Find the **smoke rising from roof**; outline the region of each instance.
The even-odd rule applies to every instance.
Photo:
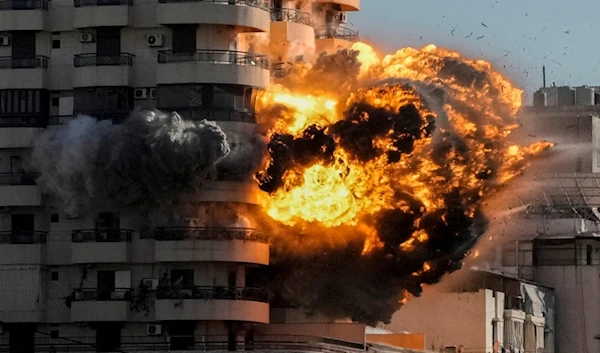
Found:
[[[30,165],[41,174],[38,180],[44,191],[56,196],[63,202],[64,210],[71,217],[92,207],[123,206],[171,200],[185,190],[194,191],[199,187],[210,169],[231,152],[225,134],[216,124],[207,121],[185,122],[177,113],[167,114],[157,111],[135,111],[123,125],[112,125],[110,121],[100,121],[87,116],[80,116],[65,126],[45,131],[35,140]]]

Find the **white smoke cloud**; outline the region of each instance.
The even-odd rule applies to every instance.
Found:
[[[176,113],[167,114],[157,111],[135,111],[123,125],[112,125],[110,121],[100,121],[87,116],[80,116],[65,126],[45,131],[35,141],[30,162],[31,168],[41,173],[37,182],[45,192],[57,197],[62,201],[67,215],[76,216],[87,208],[107,206],[123,206],[171,199],[184,191],[196,191],[215,164],[228,155],[230,150],[225,133],[214,123],[203,120],[197,122],[185,121]]]

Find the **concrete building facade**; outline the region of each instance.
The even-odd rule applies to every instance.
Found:
[[[364,344],[364,333],[347,336],[338,328],[316,330],[308,319],[303,327],[284,326],[286,319],[269,326],[272,314],[267,293],[256,286],[256,273],[269,264],[269,237],[240,214],[259,206],[254,181],[213,171],[199,201],[202,210],[196,218],[165,222],[152,227],[138,208],[106,209],[73,218],[65,213],[51,196],[43,194],[26,162],[37,135],[47,129],[60,129],[80,113],[119,124],[136,108],[176,111],[185,119],[216,121],[232,143],[258,133],[254,108],[257,93],[270,83],[269,58],[246,45],[245,38],[250,34],[275,32],[282,40],[316,42],[314,21],[292,20],[297,11],[284,11],[282,1],[240,0],[183,1],[173,0],[10,0],[0,3],[0,351],[24,353],[42,351],[162,351],[258,348],[266,341],[275,348],[292,344],[301,347],[319,347],[323,344],[343,346],[350,351]],[[329,13],[359,10],[359,0],[316,1],[315,7]],[[324,334],[353,342],[324,341]]]

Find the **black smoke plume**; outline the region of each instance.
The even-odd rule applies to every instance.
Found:
[[[211,168],[231,152],[225,134],[216,124],[206,121],[191,122],[185,121],[176,113],[167,114],[156,111],[139,111],[134,113],[121,125],[114,125],[109,121],[101,121],[85,116],[80,116],[67,125],[47,130],[38,137],[34,144],[30,165],[41,174],[37,181],[45,191],[59,198],[63,203],[65,212],[73,217],[92,207],[123,206],[168,201],[187,191],[194,192],[199,187]]]

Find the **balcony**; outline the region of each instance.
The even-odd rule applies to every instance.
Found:
[[[71,258],[71,263],[125,263],[129,262],[131,249],[130,248],[130,243],[134,232],[132,230],[120,229],[80,229],[72,231]]]
[[[165,287],[157,289],[155,308],[155,321],[184,320],[215,321],[225,320],[269,323],[269,311],[268,296],[266,292],[260,289],[254,288],[226,287],[188,287],[182,288]]]
[[[0,264],[4,265],[21,264],[45,264],[45,247],[47,232],[31,231],[0,231]]]
[[[130,24],[131,10],[133,4],[133,0],[74,0],[75,9],[73,19],[73,27],[78,29],[82,28],[105,27],[125,27]]]
[[[340,5],[341,11],[345,11],[349,12],[356,11],[360,11],[360,0],[315,0],[316,3],[320,3],[335,4]]]
[[[303,24],[307,26],[312,26],[311,17],[310,13],[301,11],[296,9],[284,8],[280,9],[271,9],[271,22],[291,22]]]
[[[78,289],[73,292],[73,300],[71,304],[71,320],[74,322],[103,322],[128,321],[130,309],[131,289],[115,289],[106,291],[95,289]]]
[[[122,53],[114,55],[98,55],[95,53],[88,53],[84,54],[78,54],[74,56],[74,62],[75,70],[73,82],[73,87],[121,86],[119,87],[132,86],[133,80],[133,71],[132,67],[134,58],[134,55],[127,53]]]
[[[327,25],[329,26],[324,26],[320,27],[315,30],[315,39],[338,39],[348,41],[354,41],[358,40],[359,36],[359,32],[344,27],[332,25]]]
[[[48,62],[48,57],[44,56],[37,56],[29,58],[16,58],[9,56],[4,56],[0,58],[0,89],[38,89],[47,88],[48,78],[47,74]],[[2,11],[0,11],[1,16]]]
[[[208,24],[234,26],[244,32],[268,32],[270,24],[269,7],[269,0],[159,0],[156,13],[157,23],[164,25],[185,24]]]
[[[275,334],[269,335],[255,335],[247,337],[243,335],[237,335],[233,344],[227,335],[179,336],[162,335],[158,336],[122,336],[118,347],[114,351],[123,352],[141,351],[148,352],[164,352],[181,350],[199,352],[215,351],[222,352],[230,351],[234,343],[237,351],[269,351],[320,352],[341,352],[352,353],[360,351],[364,352],[364,344],[314,336]],[[81,337],[63,337],[55,338],[39,336],[34,338],[35,352],[96,352],[96,337],[91,336]],[[0,338],[0,352],[9,352],[9,338]]]
[[[48,120],[48,125],[65,125],[76,118],[76,116],[74,115],[51,115]]]
[[[157,262],[171,262],[218,261],[247,263],[269,265],[269,253],[268,236],[254,229],[240,228],[209,228],[187,227],[168,228],[162,227],[156,229],[154,233],[155,245],[155,257]]]
[[[206,83],[214,83],[244,85],[265,88],[269,83],[269,62],[267,56],[245,52],[222,50],[198,50],[194,52],[182,52],[160,51],[158,55],[157,84]]]
[[[0,0],[0,32],[17,31],[43,31],[48,30],[48,0]]]
[[[0,173],[0,207],[7,206],[41,206],[41,191],[39,186],[35,185],[36,174],[28,173]]]

